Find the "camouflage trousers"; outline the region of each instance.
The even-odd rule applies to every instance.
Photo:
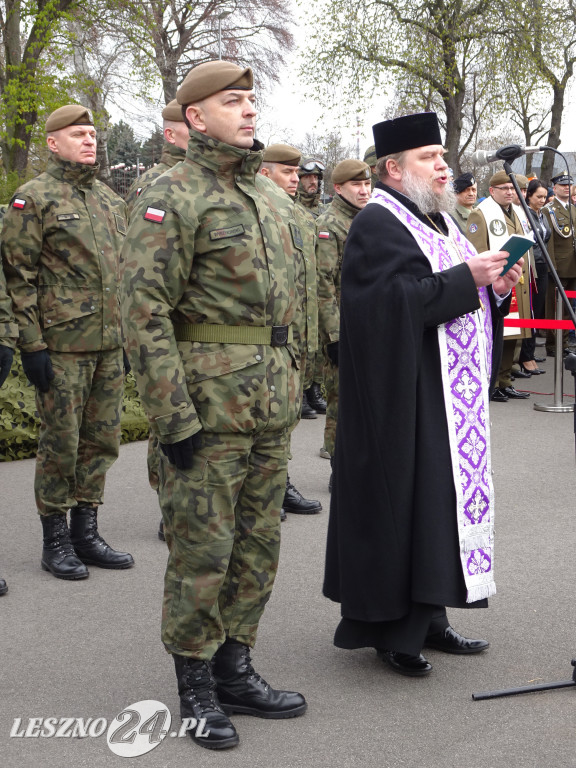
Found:
[[[148,441],[147,464],[149,484],[153,491],[158,491],[159,485],[159,442],[156,436],[150,433]]]
[[[323,351],[320,347],[316,352],[307,355],[304,379],[304,389],[307,389],[314,383],[322,384],[324,380],[324,370],[326,363]]]
[[[327,359],[324,371],[324,383],[326,394],[327,407],[324,434],[324,447],[333,457],[335,452],[335,445],[336,429],[338,409],[338,368],[333,365]]]
[[[162,640],[168,652],[209,660],[228,636],[250,646],[254,646],[259,621],[271,593],[277,569],[280,543],[280,511],[285,492],[288,439],[287,430],[274,432],[217,434],[203,432],[199,434],[192,469],[179,471],[161,454],[159,496],[169,554],[165,577],[162,623]]]
[[[65,353],[49,351],[55,377],[47,393],[36,392],[36,403],[41,422],[40,427],[34,486],[37,509],[41,515],[63,514],[78,503],[93,506],[102,504],[106,472],[118,457],[121,433],[120,420],[124,378],[122,348],[91,353]]]

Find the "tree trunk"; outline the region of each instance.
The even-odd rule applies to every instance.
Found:
[[[546,145],[557,149],[560,143],[560,134],[563,111],[564,107],[565,87],[563,83],[555,83],[553,87],[553,103],[551,113],[551,123]],[[547,151],[544,155],[541,169],[540,178],[544,183],[549,184],[553,174],[554,162],[556,157],[555,153]]]

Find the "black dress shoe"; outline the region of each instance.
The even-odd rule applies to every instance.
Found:
[[[508,402],[508,398],[501,389],[497,388],[496,388],[490,397],[491,401],[498,402]]]
[[[489,647],[489,642],[481,639],[477,639],[465,638],[450,626],[449,626],[442,632],[427,636],[424,645],[426,647],[447,653],[456,654],[474,654],[479,653],[485,650]]]
[[[538,367],[529,369],[525,367],[524,363],[520,363],[521,368],[523,371],[528,372],[531,376],[534,375],[540,375],[545,373],[545,371],[538,368]],[[534,362],[536,362],[535,359]]]
[[[514,369],[512,371],[512,377],[515,378],[530,378],[532,374],[528,369],[522,369],[518,370]]]
[[[8,587],[5,580],[1,578],[0,579],[0,595],[3,595],[7,593],[8,589]]]
[[[291,484],[289,478],[287,478],[285,496],[281,507],[287,512],[307,515],[319,513],[322,509],[322,505],[319,501],[304,498],[300,492]]]
[[[250,649],[246,645],[227,639],[214,656],[212,662],[218,699],[224,712],[229,715],[234,713],[245,714],[268,719],[283,719],[303,715],[307,708],[306,700],[300,693],[273,689],[254,669],[251,662]]]
[[[501,390],[508,399],[526,399],[530,397],[530,393],[524,392],[519,392],[511,385],[506,387],[501,389]]]
[[[280,513],[280,518],[281,522],[283,522],[287,520],[287,514],[284,508],[281,508]]]
[[[546,358],[547,357],[534,357],[535,362],[539,363],[544,362],[545,362]]]
[[[432,670],[432,666],[421,654],[416,656],[387,650],[377,649],[377,653],[378,657],[387,663],[391,669],[400,674],[412,677],[425,676]]]

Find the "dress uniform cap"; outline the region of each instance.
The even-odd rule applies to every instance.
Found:
[[[376,156],[380,158],[385,156],[428,145],[441,145],[442,141],[437,116],[434,112],[419,113],[407,115],[375,124],[372,129],[375,141]]]
[[[183,118],[181,105],[180,105],[175,98],[166,105],[162,111],[162,119],[177,122],[184,122]]]
[[[568,184],[572,185],[574,182],[571,176],[567,175],[563,173],[559,174],[551,179],[551,182],[556,185],[568,185]]]
[[[176,100],[181,105],[187,105],[201,100],[223,90],[233,89],[246,90],[253,90],[253,74],[251,68],[243,68],[231,62],[218,60],[200,64],[189,72],[180,86],[176,94]]]
[[[332,173],[332,183],[337,184],[342,184],[348,181],[355,180],[365,180],[371,178],[371,171],[369,166],[362,161],[354,159],[347,159],[337,164]]]
[[[374,145],[370,145],[365,152],[364,156],[363,161],[370,166],[375,166],[377,162],[376,150]]]
[[[490,178],[489,183],[489,187],[495,187],[504,184],[512,183],[507,172],[503,170],[499,170]]]
[[[282,144],[272,144],[265,149],[263,155],[263,161],[277,163],[290,166],[299,166],[301,155],[300,151],[290,145]]]
[[[468,172],[462,174],[454,180],[453,184],[455,192],[458,194],[462,192],[466,189],[477,183],[473,174]]]
[[[95,125],[91,111],[87,108],[81,105],[67,105],[57,109],[50,114],[46,121],[45,128],[46,132],[49,133],[73,125]]]

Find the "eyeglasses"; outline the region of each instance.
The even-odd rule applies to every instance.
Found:
[[[325,165],[321,162],[316,160],[312,160],[300,166],[302,170],[310,172],[314,171],[316,168],[321,171],[325,171]]]
[[[509,185],[505,186],[497,186],[493,188],[496,189],[509,192],[511,191],[515,191],[515,189],[512,185]]]

